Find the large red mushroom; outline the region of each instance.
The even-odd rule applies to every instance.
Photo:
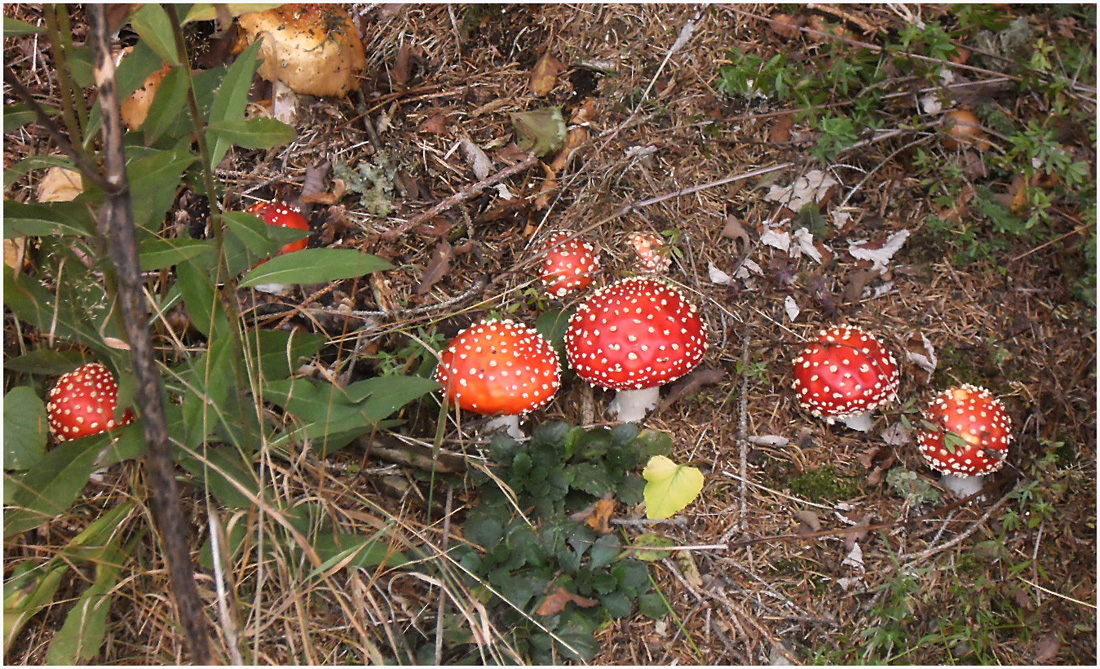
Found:
[[[917,430],[917,441],[921,453],[928,464],[942,473],[941,484],[962,498],[981,490],[983,477],[999,470],[1004,464],[1012,437],[1011,420],[1002,402],[986,389],[975,385],[964,384],[944,391],[933,399],[923,413],[923,419],[928,422]]]
[[[566,334],[566,352],[569,363],[581,378],[593,385],[619,391],[611,406],[611,412],[624,422],[641,420],[659,399],[659,387],[689,373],[701,360],[707,348],[706,330],[698,309],[679,290],[662,280],[643,276],[623,279],[594,293],[571,318]]]
[[[801,408],[831,424],[838,419],[851,428],[865,432],[871,428],[871,413],[880,406],[895,399],[899,383],[898,366],[894,357],[874,336],[855,326],[842,325],[820,331],[818,340],[802,350],[794,360],[794,377],[792,386]]]
[[[54,387],[48,392],[47,413],[49,431],[56,441],[63,442],[112,430],[132,423],[134,418],[132,410],[128,408],[120,419],[115,420],[118,386],[113,374],[101,362],[91,362],[61,376]]]
[[[549,342],[533,329],[510,320],[492,321],[484,320],[462,331],[452,340],[441,354],[435,377],[442,385],[445,398],[462,409],[481,414],[499,416],[487,424],[488,429],[504,428],[516,439],[524,437],[518,426],[519,416],[542,407],[550,401],[560,386],[560,367],[557,353]]]

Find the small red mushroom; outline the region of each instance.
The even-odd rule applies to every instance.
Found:
[[[638,258],[643,271],[651,273],[664,273],[671,267],[671,259],[667,251],[663,251],[664,243],[658,235],[643,233],[632,233],[628,238]]]
[[[969,384],[946,389],[935,397],[923,413],[923,418],[936,428],[922,426],[917,432],[917,441],[921,453],[931,466],[943,474],[941,481],[946,487],[962,497],[978,492],[981,488],[982,477],[997,471],[1003,466],[1012,439],[1011,420],[1002,402],[985,388]]]
[[[287,227],[308,232],[310,231],[309,221],[300,213],[290,208],[284,203],[277,201],[260,201],[249,207],[246,212],[260,217],[270,226]],[[286,284],[276,283],[256,284],[255,289],[262,292],[280,294],[287,292],[291,286]],[[308,237],[287,244],[275,255],[281,255],[305,249],[308,244]],[[258,266],[267,261],[261,261]]]
[[[56,441],[62,442],[108,431],[133,423],[133,412],[128,408],[120,420],[115,420],[118,385],[112,373],[101,362],[91,362],[61,376],[48,394],[47,410],[49,431]]]
[[[551,237],[546,246],[544,262],[540,277],[547,292],[559,298],[586,288],[591,285],[599,268],[598,254],[592,244],[579,238],[569,239],[570,232],[558,232]]]
[[[680,291],[664,281],[643,276],[627,278],[600,289],[581,305],[571,319],[566,334],[566,353],[569,362],[581,378],[593,385],[620,391],[611,405],[612,413],[625,422],[641,420],[659,399],[659,387],[689,373],[701,360],[707,348],[706,329],[698,310]]]
[[[865,432],[871,427],[870,415],[879,406],[894,399],[899,385],[898,366],[894,357],[874,336],[857,327],[842,325],[826,330],[821,330],[817,341],[805,348],[794,360],[794,377],[792,386],[801,408],[831,424],[836,420],[842,421],[850,428]]]
[[[486,415],[496,415],[502,418],[489,422],[488,429],[503,427],[516,439],[523,437],[518,427],[518,416],[540,408],[549,402],[560,386],[560,367],[557,353],[551,344],[533,329],[510,320],[492,321],[484,320],[460,332],[441,354],[434,378],[442,384],[445,398],[463,409]]]

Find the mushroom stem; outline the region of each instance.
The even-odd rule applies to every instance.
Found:
[[[493,418],[485,423],[485,431],[488,433],[503,430],[514,439],[518,440],[526,438],[526,436],[519,426],[519,415],[502,415]]]
[[[872,425],[872,411],[867,411],[862,413],[856,414],[840,419],[848,428],[862,432],[868,432]]]
[[[943,487],[954,494],[957,498],[964,498],[981,491],[983,486],[984,476],[978,475],[963,477],[956,476],[949,474],[942,474],[940,482]]]
[[[651,388],[618,391],[614,399],[609,406],[611,413],[619,420],[625,422],[638,422],[644,419],[649,411],[656,407],[659,399],[659,387],[655,386]]]

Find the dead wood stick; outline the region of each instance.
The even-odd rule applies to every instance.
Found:
[[[459,191],[428,210],[416,216],[397,227],[381,235],[384,241],[393,241],[411,229],[479,194],[485,189],[526,170],[535,164],[538,160],[537,156],[530,154],[527,158],[488,177]]]
[[[144,299],[129,184],[126,173],[122,126],[114,64],[110,54],[105,6],[91,5],[95,57],[94,74],[103,116],[106,174],[106,198],[98,219],[99,232],[107,240],[108,252],[117,276],[117,296],[131,350],[131,358],[138,389],[136,396],[141,410],[147,447],[146,462],[152,506],[178,612],[193,664],[209,666],[211,658],[206,623],[191,564],[186,525],[183,517],[168,439],[168,432],[163,403],[163,389],[156,365]]]

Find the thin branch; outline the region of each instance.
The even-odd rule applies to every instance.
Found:
[[[138,388],[136,395],[142,415],[147,448],[146,463],[148,469],[150,497],[179,615],[188,643],[191,659],[195,664],[208,665],[211,659],[205,619],[191,564],[187,527],[183,517],[168,436],[161,379],[157,371],[151,335],[147,327],[148,315],[143,297],[139,258],[123,144],[123,134],[114,65],[108,44],[106,13],[103,5],[91,5],[95,58],[94,73],[102,114],[107,176],[105,180],[106,199],[99,213],[98,226],[108,245],[108,253],[117,274],[117,296],[131,350],[131,359]]]

